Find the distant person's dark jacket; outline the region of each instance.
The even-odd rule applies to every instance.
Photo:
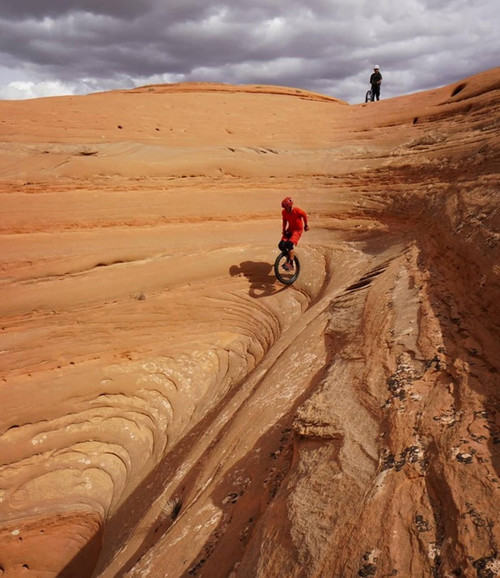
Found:
[[[370,84],[375,87],[381,86],[380,85],[382,80],[382,76],[380,72],[375,72],[371,74],[370,79]]]

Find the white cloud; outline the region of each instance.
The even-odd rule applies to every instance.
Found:
[[[57,81],[45,81],[37,83],[26,81],[15,81],[0,87],[0,98],[4,100],[29,99],[43,97],[72,94],[74,93],[74,88]]]

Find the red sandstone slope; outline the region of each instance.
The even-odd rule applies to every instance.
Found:
[[[452,576],[489,577],[499,575],[498,349],[499,321],[498,108],[499,68],[448,87],[380,102],[350,106],[334,99],[281,87],[235,87],[212,85],[172,85],[76,97],[1,103],[0,148],[2,278],[1,282],[0,567],[4,576],[146,576],[155,577]],[[279,286],[272,271],[280,227],[279,202],[288,194],[310,214],[311,229],[297,247],[304,268],[293,287]]]

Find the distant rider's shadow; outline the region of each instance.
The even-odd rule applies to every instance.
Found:
[[[276,278],[273,272],[273,265],[265,262],[260,262],[244,261],[239,266],[235,265],[231,266],[229,271],[232,276],[245,276],[251,284],[249,294],[252,297],[258,298],[275,294],[287,288],[286,286],[278,285]]]

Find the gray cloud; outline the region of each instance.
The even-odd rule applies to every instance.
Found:
[[[143,13],[145,8],[147,9],[152,5],[152,0],[142,0],[140,3],[134,0],[37,0],[2,0],[1,11],[1,17],[6,20],[29,19],[56,18],[72,13],[87,13],[113,15],[115,17],[124,19],[136,16]]]
[[[185,81],[208,81],[241,84],[274,84],[316,91],[352,102],[360,102],[368,86],[368,79],[374,62],[380,65],[384,78],[382,97],[390,97],[444,85],[496,66],[500,46],[496,26],[500,13],[496,0],[477,0],[473,3],[463,0],[380,0],[376,5],[366,0],[287,0],[254,0],[250,5],[239,0],[208,3],[203,0],[133,0],[2,0],[0,11],[0,98],[18,98],[68,93],[79,94],[148,84]]]

